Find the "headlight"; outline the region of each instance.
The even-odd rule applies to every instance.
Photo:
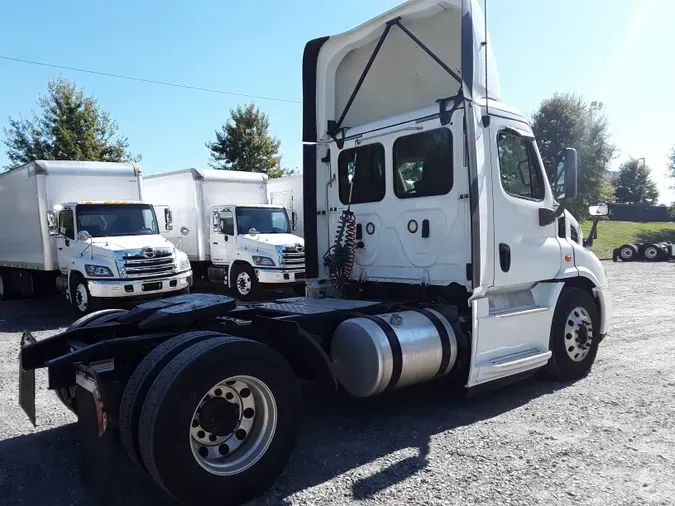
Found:
[[[85,265],[85,271],[88,276],[93,277],[112,277],[113,275],[112,271],[108,267],[104,266],[94,265]]]
[[[186,253],[180,252],[178,256],[178,267],[179,271],[185,271],[190,269],[191,265],[188,257]]]
[[[275,264],[273,260],[273,259],[263,256],[259,256],[253,255],[252,258],[253,262],[257,265],[264,266],[274,266]]]

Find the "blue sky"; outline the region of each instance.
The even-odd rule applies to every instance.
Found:
[[[318,36],[340,33],[400,3],[396,0],[285,1],[261,0],[198,0],[194,2],[118,0],[111,2],[33,0],[29,2],[5,2],[0,17],[0,55],[254,95],[301,100],[301,62],[304,43]],[[675,195],[665,177],[668,151],[675,146],[675,135],[667,123],[675,109],[670,95],[675,89],[675,68],[667,48],[675,48],[675,2],[664,0],[567,0],[563,3],[538,0],[488,0],[489,26],[498,63],[504,101],[530,114],[542,99],[557,91],[576,91],[590,100],[602,101],[611,119],[613,138],[621,150],[615,166],[628,156],[645,157],[659,185],[664,203],[674,202]],[[72,78],[107,109],[129,139],[132,153],[141,153],[146,174],[207,165],[208,151],[204,144],[228,117],[230,108],[248,102],[245,98],[160,86],[0,60],[0,127],[7,126],[7,117],[30,116],[39,94],[45,92],[47,80],[58,75]],[[270,117],[272,133],[279,137],[285,166],[301,168],[301,104],[255,100]],[[8,163],[3,145],[0,167]]]

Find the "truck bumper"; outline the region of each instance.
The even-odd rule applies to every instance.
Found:
[[[155,294],[162,294],[174,292],[189,288],[192,284],[192,270],[169,276],[156,279],[145,279],[139,280],[135,279],[115,280],[98,280],[88,279],[88,285],[91,296],[99,298],[124,298],[144,296]]]
[[[259,282],[263,284],[283,284],[304,282],[306,278],[305,271],[304,269],[294,270],[284,270],[266,269],[256,268],[255,272]]]

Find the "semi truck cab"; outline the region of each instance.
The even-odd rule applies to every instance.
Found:
[[[186,254],[178,250],[167,240],[161,236],[155,211],[151,205],[138,201],[82,201],[57,204],[47,217],[50,236],[54,236],[57,252],[57,264],[61,275],[57,279],[57,286],[81,313],[86,313],[97,307],[99,302],[105,299],[154,297],[161,294],[189,292],[192,276],[190,264]]]
[[[293,227],[286,209],[280,205],[251,204],[253,205],[226,205],[212,207],[213,225],[211,229],[211,253],[212,265],[209,269],[209,277],[213,280],[220,280],[234,288],[238,296],[244,299],[252,299],[256,293],[256,285],[271,285],[290,284],[300,293],[304,294],[305,276],[304,240],[293,234]]]

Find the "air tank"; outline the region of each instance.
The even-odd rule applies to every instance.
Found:
[[[405,386],[420,383],[446,375],[455,364],[457,356],[457,339],[450,323],[440,312],[425,308],[376,315],[355,317],[342,322],[333,333],[330,354],[338,381],[347,392],[356,397],[367,397]]]

